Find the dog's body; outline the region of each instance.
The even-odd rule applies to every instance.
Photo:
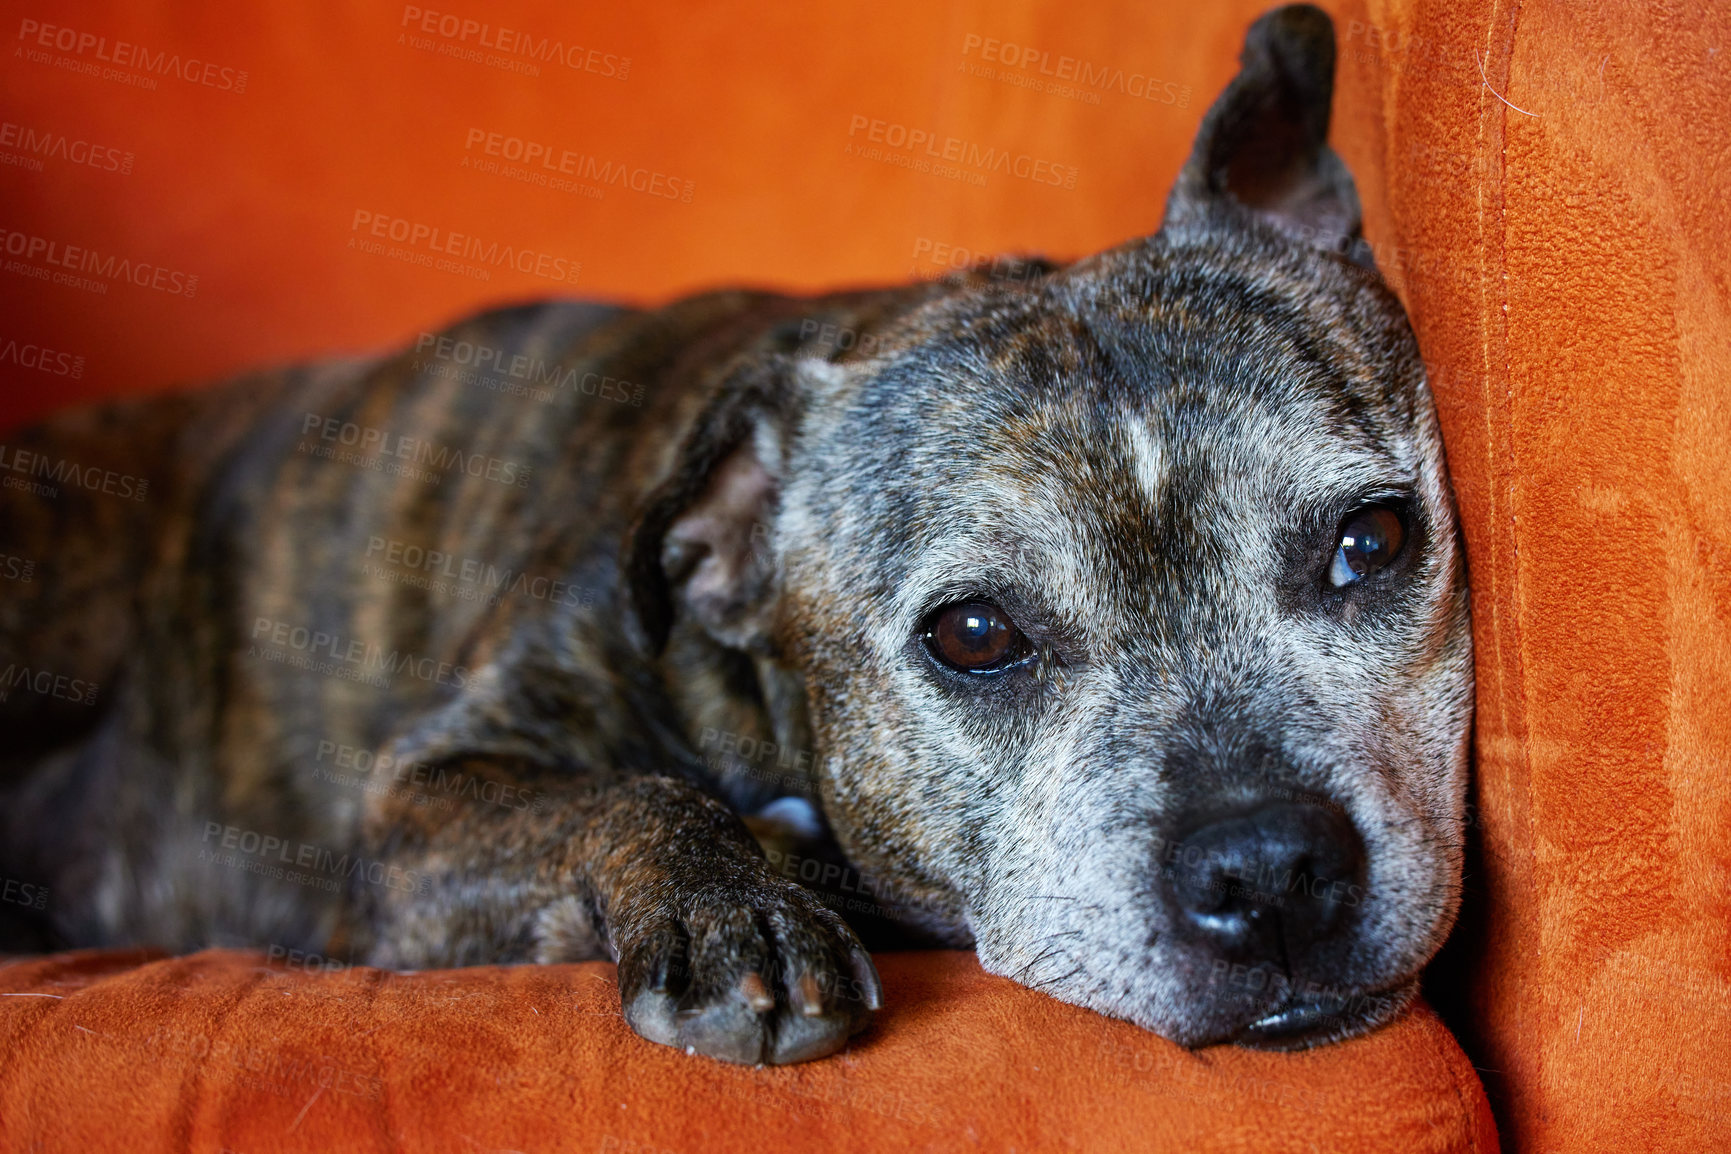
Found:
[[[1458,881],[1471,668],[1463,580],[1436,423],[1405,314],[1377,276],[1342,256],[1357,236],[1357,198],[1325,143],[1333,38],[1320,12],[1283,9],[1252,30],[1242,74],[1211,112],[1158,235],[1018,284],[985,277],[813,299],[715,293],[651,312],[552,303],[483,314],[396,357],[253,378],[216,392],[69,415],[5,442],[13,461],[109,471],[143,501],[91,486],[0,490],[0,552],[37,561],[33,581],[0,585],[0,660],[35,675],[0,701],[0,872],[47,886],[51,942],[277,943],[394,967],[617,957],[627,1018],[642,1035],[736,1061],[794,1061],[830,1052],[867,1021],[880,996],[868,956],[840,917],[768,866],[739,818],[787,794],[810,799],[848,872],[925,940],[976,945],[986,966],[1185,1041],[1305,1041],[1359,1031],[1397,1012],[1453,919]],[[489,387],[527,377],[541,383],[510,399]]]

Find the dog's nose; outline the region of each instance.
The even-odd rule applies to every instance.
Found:
[[[1352,823],[1339,811],[1319,805],[1280,803],[1228,817],[1206,817],[1166,847],[1164,864],[1181,918],[1221,956],[1237,962],[1294,965],[1318,943],[1339,929],[1363,898],[1364,846]]]

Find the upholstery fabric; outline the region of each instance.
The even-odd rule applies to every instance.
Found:
[[[142,964],[139,954],[78,952],[0,968],[0,1148],[22,1151],[526,1151],[570,1151],[658,1154],[724,1150],[929,1151],[1496,1151],[1495,1131],[1477,1077],[1444,1026],[1424,1007],[1359,1042],[1288,1055],[1218,1047],[1192,1054],[1147,1033],[984,974],[969,952],[890,954],[879,957],[889,1007],[872,1029],[831,1060],[784,1068],[738,1068],[641,1041],[623,1024],[611,965],[463,969],[399,975],[361,968],[331,972],[268,965],[259,953],[214,951]]]
[[[1485,1076],[1510,1146],[1518,1150],[1731,1149],[1731,630],[1731,248],[1731,62],[1725,52],[1731,10],[1705,5],[1546,2],[1483,7],[1440,2],[1349,9],[1343,104],[1379,113],[1339,120],[1346,158],[1358,174],[1380,263],[1401,286],[1431,371],[1466,533],[1475,622],[1478,864],[1468,876],[1470,914],[1443,964],[1468,969],[1468,1013],[1454,1018]]]
[[[1232,72],[1242,31],[1264,2],[1221,3],[708,5],[670,12],[508,0],[455,13],[429,5],[258,6],[94,0],[15,13],[1,75],[0,427],[87,398],[196,384],[248,366],[398,343],[483,303],[558,293],[656,302],[698,287],[743,280],[791,290],[904,279],[1005,250],[1077,256],[1151,229],[1201,113]],[[1472,842],[1465,921],[1437,967],[1437,997],[1486,1080],[1506,1142],[1516,1150],[1731,1148],[1731,335],[1726,237],[1731,225],[1731,10],[1701,2],[1652,7],[1627,0],[1337,0],[1340,65],[1334,136],[1358,183],[1378,261],[1407,303],[1432,372],[1469,549],[1479,681]],[[305,1103],[246,1086],[234,1064],[176,1062],[173,1039],[223,1034],[287,1053],[330,1053],[380,1031],[398,1048],[377,1101],[329,1090],[352,1134],[314,1105],[301,1120],[329,1149],[429,1126],[429,1145],[490,1149],[491,1137],[461,1124],[470,1093],[497,1087],[550,1147],[602,1149],[606,1134],[686,1150],[710,1124],[769,1141],[795,1112],[783,1098],[741,1106],[722,1089],[745,1075],[629,1047],[616,1025],[568,1052],[510,1040],[528,994],[585,1003],[606,969],[268,979],[233,954],[117,971],[88,994],[103,1014],[74,1020],[39,998],[2,999],[0,1131],[13,1149],[98,1062],[112,1092],[80,1141],[145,1150],[238,1131],[253,1098],[297,1113]],[[840,1085],[880,1061],[900,1087],[916,1069],[941,1109],[978,1126],[985,1148],[1173,1142],[1269,1149],[1301,1133],[1334,1150],[1293,1095],[1270,1131],[1277,1107],[1226,1090],[1199,1109],[1173,1052],[1092,1015],[1048,1038],[1073,1012],[986,980],[958,960],[886,962],[899,1003],[849,1066],[762,1074],[766,1085]],[[1401,1071],[1454,1069],[1434,1018],[1423,1013],[1370,1040],[1300,1058],[1210,1052],[1209,1061],[1326,1096],[1329,1125],[1373,1127],[1436,1113],[1440,1143],[1488,1142],[1470,1085]],[[1015,1029],[1069,1056],[1081,1104],[1035,1088]],[[579,1139],[559,1121],[641,1074],[620,1112],[645,1126]],[[5,989],[96,978],[121,962],[78,954],[5,971]],[[512,257],[443,267],[417,227],[463,234]],[[833,1145],[865,1148],[882,1113],[812,1109]],[[1160,1087],[1126,1090],[1101,1039],[1142,1047]],[[433,1004],[423,1022],[405,1010],[413,992],[446,983],[486,1012]],[[507,161],[534,144],[572,162],[576,177]],[[935,165],[907,139],[960,140],[961,162]],[[134,1039],[134,1050],[80,1050],[81,1028]],[[564,1076],[479,1056],[507,1043]],[[990,167],[988,149],[1029,159],[1023,175]],[[257,991],[280,987],[281,1017],[264,1016]],[[583,1053],[620,1070],[571,1066]],[[421,1093],[428,1113],[396,1109]]]

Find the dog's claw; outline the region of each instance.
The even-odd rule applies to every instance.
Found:
[[[801,975],[791,989],[796,1007],[803,1016],[814,1017],[821,1015],[824,1008],[821,988],[815,976],[808,971]]]
[[[862,1002],[869,1011],[876,1012],[882,1008],[883,996],[881,981],[869,954],[863,947],[856,945],[850,950],[850,959],[855,977],[859,981],[862,991]]]
[[[621,954],[620,981],[623,1014],[634,1030],[642,1036],[664,1044],[676,1044],[678,996],[683,986],[683,971],[679,963],[685,951],[684,934],[675,927],[669,926],[645,937],[639,949],[629,955]]]
[[[745,974],[739,981],[739,991],[754,1012],[763,1013],[773,1009],[775,1005],[775,1000],[765,983],[761,975],[753,971]]]

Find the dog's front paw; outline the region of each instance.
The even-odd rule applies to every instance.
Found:
[[[844,922],[806,890],[767,875],[760,880],[720,882],[657,904],[652,913],[634,920],[626,941],[616,941],[623,1015],[635,1031],[647,1039],[738,1064],[787,1064],[827,1056],[864,1028],[881,1004],[881,986],[870,957]]]

